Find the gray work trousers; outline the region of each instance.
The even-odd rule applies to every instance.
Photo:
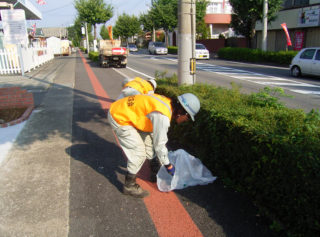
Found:
[[[108,116],[108,120],[120,144],[120,145],[128,160],[127,163],[127,171],[132,174],[137,174],[141,168],[146,159],[150,160],[154,158],[155,154],[153,147],[152,133],[144,132],[140,131],[135,128],[131,126],[121,126],[114,120],[109,111]]]

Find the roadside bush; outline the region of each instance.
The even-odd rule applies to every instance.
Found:
[[[177,54],[178,52],[178,47],[176,46],[168,46],[168,53],[171,54]]]
[[[93,62],[98,62],[99,60],[99,52],[89,52],[89,56],[90,60],[95,61]]]
[[[79,47],[82,52],[86,52],[86,49],[83,47],[81,46]]]
[[[177,78],[158,79],[157,93],[163,94],[167,96],[176,96],[182,93],[191,92],[197,95],[201,102],[201,109],[196,117],[196,121],[177,126],[173,124],[169,132],[169,142],[174,146],[185,149],[200,159],[213,173],[223,180],[225,184],[230,186],[239,191],[247,193],[260,209],[261,213],[274,221],[272,228],[292,236],[318,236],[320,232],[320,145],[320,114],[317,110],[306,114],[301,110],[289,109],[282,105],[277,98],[272,99],[272,94],[276,92],[268,87],[258,93],[249,95],[241,94],[239,88],[235,85],[229,90],[208,85],[198,84],[191,86],[177,86]]]
[[[218,57],[222,59],[233,60],[241,61],[254,62],[258,62],[273,63],[283,65],[288,65],[290,64],[292,59],[297,53],[297,51],[281,51],[277,52],[267,51],[263,51],[258,49],[238,48],[230,47],[227,47],[219,49],[218,53]]]

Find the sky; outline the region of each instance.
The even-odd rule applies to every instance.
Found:
[[[27,24],[29,28],[35,23],[37,27],[68,27],[72,25],[76,17],[77,13],[76,9],[74,7],[74,0],[45,0],[46,4],[42,5],[37,4],[37,0],[29,0],[42,14],[42,20],[29,20]],[[146,13],[151,5],[151,0],[104,0],[105,3],[113,6],[114,12],[114,16],[105,25],[114,25],[118,16],[124,13],[130,15],[134,15],[139,16],[140,13]]]

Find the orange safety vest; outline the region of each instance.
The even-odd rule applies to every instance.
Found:
[[[148,94],[149,91],[153,91],[154,90],[151,84],[147,81],[141,78],[137,77],[135,77],[134,80],[129,81],[129,82],[124,85],[124,89],[126,87],[130,87],[137,90],[138,91],[142,94]]]
[[[148,132],[152,132],[153,128],[151,120],[146,116],[152,112],[157,111],[168,117],[171,121],[172,114],[171,99],[158,94],[153,94],[151,95],[139,95],[129,96],[121,99],[111,104],[110,109],[110,113],[115,121],[120,125],[124,126],[128,125],[132,126],[141,131]]]

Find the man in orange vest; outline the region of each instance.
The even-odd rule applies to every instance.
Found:
[[[136,176],[146,159],[151,160],[156,156],[160,159],[161,164],[165,166],[169,174],[174,175],[175,171],[175,167],[170,162],[168,158],[168,151],[166,145],[168,140],[167,133],[170,126],[170,121],[175,120],[178,124],[187,121],[191,118],[194,122],[194,117],[200,109],[200,101],[194,94],[186,93],[174,98],[168,98],[164,96],[156,94],[148,95],[138,95],[126,97],[116,101],[110,106],[108,117],[109,122],[118,139],[119,143],[127,158],[127,173],[123,190],[124,194],[140,198],[143,198],[149,195],[148,191],[142,189],[136,182]]]
[[[125,79],[123,83],[124,84],[121,93],[117,99],[118,100],[125,97],[133,95],[144,94],[153,94],[157,86],[157,84],[155,80],[153,79],[145,80],[139,77],[135,77],[134,79]]]

